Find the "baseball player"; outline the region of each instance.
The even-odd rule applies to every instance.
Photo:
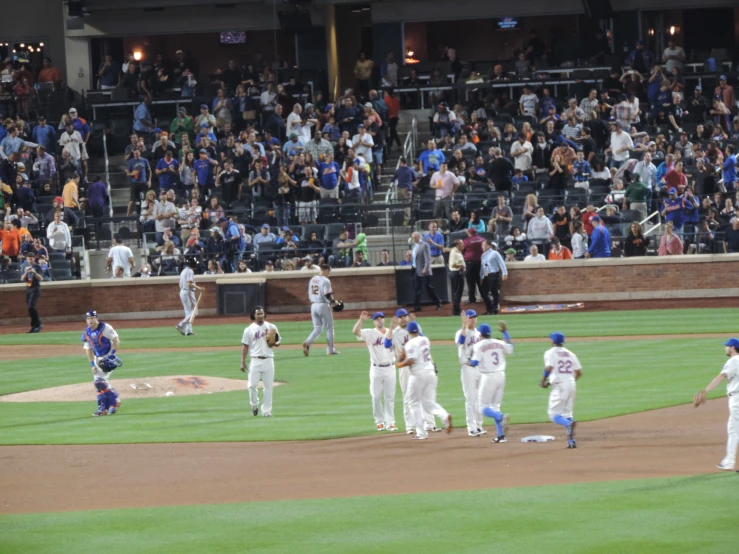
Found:
[[[180,274],[179,286],[180,290],[180,299],[183,305],[185,313],[184,319],[176,325],[176,329],[184,336],[194,336],[192,329],[192,322],[197,303],[195,295],[195,291],[203,291],[204,289],[196,285],[195,280],[194,268],[197,267],[197,260],[193,258],[187,259],[187,264]]]
[[[501,405],[505,384],[506,356],[513,354],[514,348],[505,324],[502,320],[499,326],[505,340],[491,339],[492,330],[489,324],[483,324],[479,326],[478,331],[481,337],[480,341],[474,345],[469,365],[480,370],[480,379],[478,393],[478,404],[482,409],[482,414],[495,420],[497,435],[491,441],[495,443],[507,443],[506,435],[509,416],[501,412]]]
[[[396,362],[402,359],[405,344],[410,340],[410,336],[407,330],[407,326],[414,316],[406,310],[401,308],[397,310],[390,327],[386,332],[384,344],[385,348],[392,349]],[[398,369],[398,379],[400,386],[403,399],[403,409],[406,434],[410,435],[415,434],[415,423],[411,413],[408,392],[408,382],[410,371],[409,367],[405,366]],[[438,432],[442,429],[436,426],[433,415],[423,412],[424,427],[428,430],[434,432]],[[423,332],[419,324],[419,334]]]
[[[367,311],[363,311],[353,328],[353,334],[367,345],[370,356],[370,392],[372,400],[373,415],[377,430],[398,431],[395,422],[394,409],[396,382],[393,351],[384,346],[386,332],[385,325],[385,315],[381,312],[376,312],[371,316],[375,327],[371,329],[362,329],[363,324],[370,317]]]
[[[482,416],[478,402],[478,391],[480,379],[480,371],[478,367],[473,367],[469,363],[474,345],[481,340],[481,334],[476,330],[477,314],[474,310],[468,310],[462,314],[462,327],[455,335],[455,342],[458,348],[458,357],[461,368],[461,379],[463,391],[465,398],[465,407],[468,436],[477,437],[487,433],[482,426]]]
[[[568,448],[572,449],[576,448],[574,433],[576,423],[573,419],[573,410],[576,391],[576,382],[582,374],[582,367],[576,355],[564,347],[565,335],[560,332],[554,332],[549,335],[553,346],[544,354],[544,363],[545,367],[540,386],[546,389],[551,383],[552,389],[549,396],[548,411],[548,416],[554,423],[564,426],[567,432]]]
[[[410,409],[415,425],[416,433],[412,438],[416,440],[423,440],[428,439],[428,431],[425,427],[423,417],[424,411],[441,419],[444,427],[448,433],[452,431],[452,416],[440,405],[436,401],[436,392],[438,380],[436,367],[430,353],[430,341],[420,334],[420,327],[415,321],[411,321],[405,327],[411,339],[405,344],[402,360],[398,362],[398,368],[409,367],[410,371],[407,390],[410,402]]]
[[[698,408],[706,399],[706,395],[723,381],[727,382],[727,391],[729,407],[729,417],[727,427],[727,442],[726,455],[717,467],[722,470],[731,471],[735,469],[737,449],[739,442],[739,338],[730,338],[724,345],[726,354],[729,358],[718,375],[703,389],[694,396],[694,406]]]
[[[311,278],[308,289],[309,297],[312,304],[311,309],[311,314],[314,327],[313,331],[302,345],[304,355],[309,357],[309,350],[311,345],[321,334],[325,329],[327,342],[327,355],[335,355],[340,353],[334,349],[334,324],[332,311],[332,307],[339,303],[333,297],[333,293],[330,280],[328,279],[331,269],[328,264],[321,264],[320,269],[320,274]]]
[[[246,357],[251,349],[251,354],[248,375],[248,388],[253,416],[259,415],[259,405],[258,384],[261,379],[263,384],[262,417],[272,418],[272,396],[274,380],[274,355],[273,348],[279,346],[281,341],[277,327],[265,321],[266,313],[262,306],[257,306],[251,314],[252,324],[245,329],[242,338],[241,372],[246,372]]]
[[[120,343],[119,337],[115,330],[107,323],[99,321],[97,311],[91,310],[85,314],[87,326],[81,337],[89,361],[93,376],[93,381],[97,392],[98,409],[92,416],[101,416],[114,414],[120,406],[118,394],[108,382],[110,372],[122,364],[116,353]]]

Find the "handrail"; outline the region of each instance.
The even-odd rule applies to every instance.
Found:
[[[661,219],[661,214],[659,211],[655,211],[642,221],[640,223],[643,227],[645,223],[648,222],[656,215],[658,219],[656,224],[650,229],[644,232],[644,236],[651,234],[655,230],[660,228],[662,224]]]
[[[113,208],[112,193],[110,185],[109,168],[109,160],[107,148],[107,134],[104,129],[103,134],[103,142],[105,177],[105,183],[107,188],[107,192],[109,200],[109,216],[112,217],[113,215]]]
[[[405,157],[407,162],[415,160],[415,154],[417,142],[417,118],[414,116],[411,123],[411,127],[403,144],[401,157]],[[397,181],[393,180],[388,188],[385,198],[385,204],[391,204],[397,202]],[[386,227],[386,234],[390,234],[390,210],[386,209],[385,217]],[[396,165],[396,172],[400,165],[400,156]]]

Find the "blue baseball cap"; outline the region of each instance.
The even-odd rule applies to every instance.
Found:
[[[409,315],[408,311],[406,309],[402,309],[402,308],[397,310],[395,316],[397,317],[401,317]]]
[[[98,316],[97,312],[94,310],[90,310],[86,312],[85,316],[86,318],[93,317],[97,318]],[[731,340],[735,340],[737,339],[733,339]]]
[[[478,327],[478,330],[482,336],[490,336],[492,333],[492,329],[489,324],[483,324]]]
[[[739,338],[731,338],[723,344],[726,346],[734,347],[739,349]]]
[[[673,187],[668,190],[668,194],[672,195],[673,194],[677,194],[677,190]]]
[[[420,332],[420,328],[417,322],[413,321],[409,322],[406,328],[406,330],[410,333],[418,333]]]
[[[261,227],[261,228],[265,228],[269,229],[270,227],[271,226],[267,223],[264,223]]]
[[[601,219],[598,215],[595,216],[591,218],[591,222],[600,222],[601,220]]]
[[[726,81],[727,79],[726,75],[721,75],[719,78],[719,80],[723,80]]]
[[[559,332],[554,332],[549,335],[549,338],[556,344],[564,344],[565,342],[565,336],[563,333]],[[739,341],[736,342],[739,344]]]
[[[703,86],[697,85],[694,90],[701,91],[702,91],[702,87]]]
[[[474,310],[466,310],[465,315],[467,316],[465,317],[472,318],[477,317],[478,313]]]
[[[376,312],[372,314],[372,319],[374,320],[381,317],[383,318],[385,317],[383,312]]]
[[[200,109],[208,109],[208,105],[206,104],[201,104],[200,107]]]
[[[208,122],[204,122],[201,124],[201,128],[206,128],[210,127],[210,124]]]
[[[160,133],[162,132],[161,128],[155,128],[153,132],[153,133],[157,134],[155,133]]]
[[[286,226],[283,226],[282,229],[284,231],[289,231],[291,230],[290,227]]]

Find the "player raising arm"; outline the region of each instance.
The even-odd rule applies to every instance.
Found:
[[[458,348],[458,358],[461,368],[461,380],[465,401],[465,407],[468,436],[477,437],[486,434],[482,425],[482,419],[481,408],[478,404],[478,392],[480,381],[480,372],[479,367],[474,367],[468,363],[472,357],[474,345],[481,340],[481,334],[476,330],[477,314],[474,310],[468,310],[461,314],[462,328],[455,333],[455,342]]]
[[[540,386],[546,389],[551,383],[552,387],[549,398],[548,415],[553,422],[566,428],[568,441],[568,448],[573,449],[577,447],[574,437],[574,431],[576,423],[573,419],[573,412],[576,390],[576,381],[582,375],[582,367],[576,355],[564,347],[565,335],[559,332],[552,332],[549,337],[552,341],[552,347],[544,355],[544,363],[545,367]]]

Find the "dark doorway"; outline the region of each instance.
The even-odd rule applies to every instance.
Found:
[[[735,41],[734,36],[734,8],[703,8],[697,9],[684,10],[683,14],[684,34],[684,43],[690,50],[699,51],[709,51],[715,48],[733,49]]]

